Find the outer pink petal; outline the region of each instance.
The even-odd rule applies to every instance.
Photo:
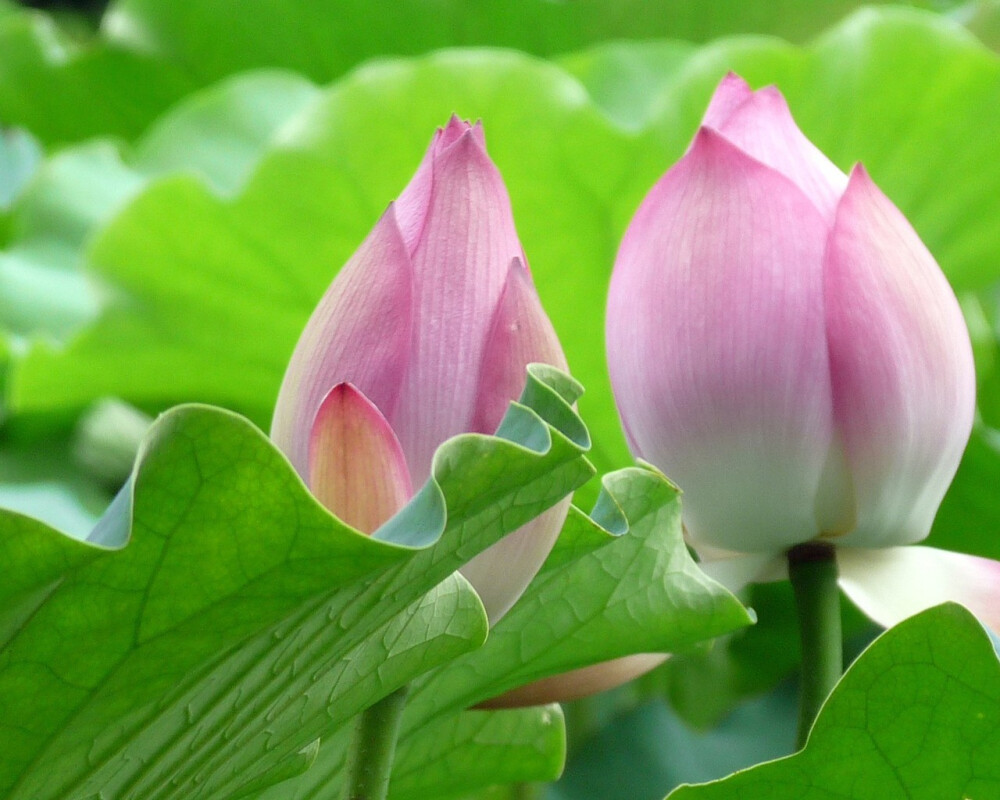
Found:
[[[720,131],[726,122],[743,104],[751,100],[753,96],[753,91],[744,79],[731,70],[722,80],[715,90],[702,120],[702,125],[716,129]]]
[[[555,543],[569,510],[572,497],[566,497],[530,522],[506,536],[491,547],[475,556],[460,569],[461,573],[472,585],[481,598],[491,625],[501,618],[514,604],[536,574]]]
[[[847,184],[847,177],[817,148],[809,141],[797,126],[782,94],[773,86],[766,87],[745,98],[736,106],[732,101],[743,96],[743,89],[733,85],[742,79],[731,76],[724,79],[717,92],[719,99],[713,98],[713,105],[706,114],[705,124],[715,128],[738,147],[787,176],[810,198],[828,221],[832,223],[838,201]]]
[[[434,181],[434,164],[463,134],[471,131],[481,144],[485,146],[481,124],[472,125],[459,119],[456,114],[452,116],[446,126],[437,130],[427,151],[415,174],[396,202],[397,221],[409,253],[413,253],[421,236],[430,204],[432,189]]]
[[[701,129],[689,153],[651,191],[628,229],[619,253],[610,288],[607,319],[607,343],[610,374],[620,414],[641,455],[668,474],[685,492],[685,521],[693,541],[742,552],[772,552],[815,536],[814,505],[831,438],[832,411],[823,314],[821,263],[827,228],[816,208],[788,179],[745,154],[711,129]]]
[[[401,376],[407,362],[411,333],[411,274],[410,261],[396,223],[394,210],[391,205],[373,230],[337,276],[313,313],[294,351],[280,390],[272,422],[271,437],[303,478],[307,475],[310,432],[318,408],[332,387],[341,382],[352,382],[389,418],[396,403]]]
[[[312,426],[309,453],[309,487],[318,500],[343,521],[362,532],[372,533],[398,511],[410,498],[412,491],[403,453],[391,428],[376,406],[348,382],[333,387],[320,406]]]
[[[512,690],[483,703],[478,707],[487,709],[524,707],[556,702],[565,702],[588,696],[623,684],[649,671],[663,663],[668,656],[664,654],[636,654],[593,665],[543,679]]]
[[[1000,562],[973,556],[921,546],[910,546],[881,549],[838,548],[837,554],[841,587],[851,600],[869,617],[884,627],[891,627],[906,618],[933,606],[949,601],[961,603],[974,613],[996,633],[1000,635]]]
[[[840,205],[825,262],[826,313],[836,421],[855,488],[858,525],[840,542],[871,547],[914,542],[926,536],[942,498],[956,470],[971,429],[974,414],[975,380],[970,339],[957,300],[935,261],[901,214],[858,166]]]
[[[428,477],[433,451],[447,437],[470,430],[478,388],[478,378],[490,323],[505,282],[511,258],[523,256],[513,223],[509,199],[500,175],[483,148],[481,131],[471,128],[435,156],[433,189],[424,227],[413,255],[414,275],[414,311],[412,352],[398,406],[391,420],[406,453],[415,484]]]
[[[526,365],[535,362],[548,364],[566,371],[568,367],[555,331],[540,302],[527,270],[520,260],[515,258],[511,263],[500,299],[494,312],[481,362],[476,411],[470,431],[493,434],[499,424],[511,400],[517,399],[523,390],[526,380]]]
[[[470,431],[490,434],[495,431],[511,401],[519,397],[525,385],[527,364],[535,362],[546,363],[566,370],[567,365],[555,332],[539,301],[527,270],[516,257],[511,263],[503,290],[492,319],[482,358],[475,412]],[[500,618],[513,604],[534,576],[549,553],[561,529],[570,505],[570,497],[558,504],[472,559],[461,570],[483,599],[491,623]]]

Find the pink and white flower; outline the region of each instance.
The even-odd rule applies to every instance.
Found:
[[[277,400],[270,434],[320,501],[347,523],[370,534],[400,509],[429,476],[435,449],[449,437],[466,432],[493,433],[511,401],[523,390],[528,362],[543,362],[565,370],[567,364],[554,331],[539,302],[515,228],[508,194],[499,172],[487,154],[482,127],[453,118],[436,135],[414,177],[337,276],[310,319],[294,351]],[[522,592],[550,550],[568,511],[569,498],[471,560],[462,570],[482,598],[491,621],[500,618]]]
[[[756,91],[732,73],[719,85],[689,151],[651,190],[631,222],[618,253],[607,305],[607,351],[616,400],[632,451],[662,469],[684,489],[685,526],[710,571],[732,587],[781,574],[782,553],[801,542],[824,541],[838,546],[842,588],[873,618],[887,625],[946,598],[961,601],[1000,631],[1000,564],[922,547],[904,547],[925,538],[958,465],[974,419],[975,377],[969,336],[957,300],[941,270],[904,217],[858,165],[849,176],[841,172],[798,129],[781,94],[773,86]]]

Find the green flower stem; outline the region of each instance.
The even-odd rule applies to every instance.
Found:
[[[410,687],[404,686],[385,697],[358,715],[348,756],[347,773],[344,796],[345,800],[384,800],[387,795],[400,723]]]
[[[797,742],[799,748],[803,747],[820,708],[842,675],[843,667],[841,617],[835,551],[829,544],[807,543],[788,550],[789,577],[793,588],[799,621],[802,656],[802,670],[799,723]]]

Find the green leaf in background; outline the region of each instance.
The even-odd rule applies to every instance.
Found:
[[[955,479],[938,513],[931,535],[927,541],[928,545],[1000,560],[1000,499],[996,490],[1000,482],[1000,432],[978,425],[974,430]]]
[[[677,655],[661,667],[640,680],[640,696],[668,697],[676,713],[688,724],[697,729],[706,730],[720,723],[726,715],[750,699],[759,697],[780,684],[796,678],[801,659],[799,625],[790,584],[786,581],[751,585],[743,593],[745,603],[756,612],[757,624],[715,642],[711,649],[697,648]],[[841,595],[842,626],[845,643],[845,663],[849,663],[869,643],[878,628]]]
[[[291,72],[261,71],[237,76],[191,95],[152,125],[137,143],[131,163],[136,170],[147,176],[181,171],[199,174],[219,194],[233,194],[239,191],[267,149],[283,138],[286,125],[319,98],[319,90],[309,81]]]
[[[228,0],[211,3],[185,0],[163,3],[156,0],[116,0],[104,20],[104,32],[109,39],[182,65],[201,80],[212,80],[236,71],[265,66],[293,68],[320,82],[336,78],[361,61],[385,55],[414,55],[449,46],[486,45],[513,48],[540,55],[555,55],[606,40],[664,37],[698,41],[739,33],[772,34],[800,41],[821,31],[857,6],[849,0],[714,0],[709,5],[701,0],[575,0],[569,3],[546,0],[401,0],[381,4],[376,12],[367,0],[302,0],[292,5],[276,0]],[[911,0],[909,4],[937,10],[943,4],[929,0]]]
[[[470,557],[571,491],[593,473],[582,453],[587,433],[569,407],[580,387],[552,369],[533,367],[525,395],[533,405],[514,405],[504,430],[526,436],[536,450],[496,437],[463,436],[444,444],[436,456],[432,481],[379,534],[380,538],[419,543],[411,548],[360,535],[336,521],[313,499],[282,455],[248,421],[223,410],[189,405],[163,415],[152,428],[129,484],[85,543],[73,540],[37,521],[9,512],[0,515],[0,547],[6,571],[0,589],[0,708],[0,793],[9,800],[104,796],[147,800],[225,798],[277,782],[307,767],[310,744],[346,723],[354,713],[426,670],[482,643],[486,633],[485,612],[469,585],[453,571]]]
[[[699,571],[683,543],[678,492],[658,474],[644,469],[631,468],[603,477],[603,492],[592,518],[574,509],[545,565],[513,609],[495,624],[485,645],[415,680],[401,726],[401,742],[424,741],[455,713],[520,686],[581,667],[632,654],[671,652],[750,624],[750,615],[731,595]],[[337,785],[344,755],[340,750],[321,748],[315,767],[263,799],[312,798]],[[497,782],[484,775],[485,785]],[[441,746],[427,741],[425,748]],[[432,777],[438,768],[427,770]]]
[[[0,210],[7,210],[37,167],[42,155],[39,145],[29,133],[22,129],[16,128],[0,132]]]
[[[851,0],[819,0],[807,4],[794,0],[715,0],[708,6],[700,0],[633,0],[612,4],[597,0],[563,3],[544,0],[488,0],[471,4],[460,0],[407,0],[381,5],[376,13],[365,0],[308,0],[290,5],[272,0],[229,0],[225,2],[122,0],[111,5],[98,35],[91,36],[86,22],[74,17],[40,15],[7,3],[0,17],[0,120],[30,127],[46,144],[63,144],[105,134],[135,139],[149,123],[187,92],[223,77],[252,68],[292,69],[320,83],[339,77],[363,61],[390,55],[415,55],[450,46],[486,45],[508,47],[540,55],[558,55],[606,40],[662,37],[698,41],[747,32],[804,41],[857,7]],[[990,0],[981,0],[977,8],[958,8],[955,15],[989,37],[992,28]],[[936,10],[959,5],[950,0],[908,0],[907,5]]]
[[[7,222],[14,240],[0,258],[0,325],[20,337],[45,336],[47,340],[63,341],[96,316],[105,302],[114,302],[114,292],[81,272],[82,253],[95,229],[105,224],[153,178],[164,173],[184,172],[196,176],[221,194],[236,192],[287,122],[314,100],[318,92],[310,82],[287,73],[264,72],[237,77],[190,96],[150,128],[134,147],[125,150],[115,142],[101,139],[64,150],[45,162],[13,208]]]
[[[979,38],[995,50],[1000,50],[1000,0],[971,0],[963,4],[954,12],[954,16],[964,24]]]
[[[491,711],[463,711],[440,718],[401,738],[398,742],[389,793],[390,800],[423,800],[427,798],[467,797],[471,793],[499,784],[553,781],[561,774],[565,758],[565,731],[562,712],[558,704],[513,710]],[[340,796],[344,758],[349,745],[349,730],[343,728],[321,742],[315,765],[262,791],[246,795],[257,800],[331,800]]]
[[[560,781],[545,793],[546,800],[660,800],[667,791],[682,783],[716,779],[753,764],[783,756],[794,749],[797,701],[793,687],[786,683],[774,692],[741,705],[710,731],[698,731],[688,726],[661,700],[647,702],[612,719],[570,754],[566,770]]]
[[[822,709],[804,750],[793,756],[746,770],[716,783],[679,788],[670,795],[671,800],[705,800],[740,797],[773,800],[868,800],[941,800],[945,798],[991,798],[1000,796],[1000,665],[990,637],[974,617],[962,607],[947,603],[905,621],[879,638],[847,672]]]
[[[101,135],[134,138],[158,115],[192,89],[195,85],[174,66],[137,51],[103,43],[81,46],[58,27],[51,17],[36,12],[20,10],[0,16],[0,123],[24,127],[46,145],[56,145]]]
[[[82,473],[71,457],[66,441],[51,439],[34,440],[30,443],[4,441],[0,451],[0,507],[31,516],[70,536],[81,539],[86,538],[97,518],[103,513],[110,499],[102,486]]]

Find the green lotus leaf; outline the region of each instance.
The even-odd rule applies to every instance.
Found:
[[[671,800],[707,800],[736,797],[775,800],[868,800],[937,800],[941,798],[987,798],[1000,795],[1000,668],[991,638],[973,616],[959,605],[947,604],[919,614],[883,634],[847,672],[821,710],[804,749],[793,756],[760,765],[714,783],[681,787],[670,794]]]
[[[514,405],[499,438],[468,434],[448,441],[436,453],[432,479],[397,516],[370,538],[343,526],[314,500],[282,455],[245,418],[204,405],[180,407],[162,416],[150,430],[129,483],[87,539],[81,542],[13,511],[0,515],[0,543],[5,579],[0,589],[0,704],[5,710],[0,720],[0,791],[7,799],[110,796],[118,798],[224,797],[244,791],[273,770],[301,764],[302,749],[346,723],[353,714],[428,669],[481,644],[486,634],[485,614],[477,596],[454,570],[476,553],[543,510],[590,477],[586,430],[570,410],[580,386],[551,368],[533,367],[524,399],[532,405]]]

